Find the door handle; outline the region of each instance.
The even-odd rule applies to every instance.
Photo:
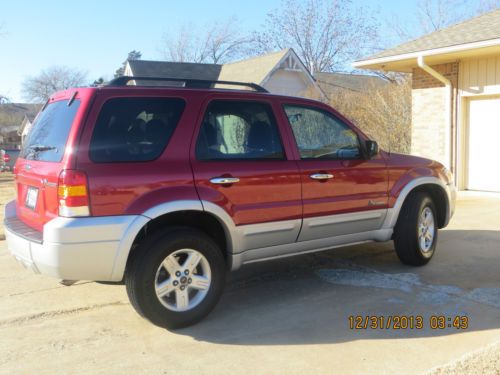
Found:
[[[333,174],[323,173],[318,173],[314,174],[311,174],[310,177],[311,179],[318,180],[326,180],[334,178],[334,176]]]
[[[211,179],[210,178],[210,182],[214,184],[232,184],[236,183],[240,181],[240,179],[235,177],[216,177]]]

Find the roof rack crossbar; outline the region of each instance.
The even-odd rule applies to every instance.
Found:
[[[268,93],[268,90],[258,84],[246,82],[228,81],[218,80],[191,79],[168,77],[152,77],[130,76],[121,76],[110,81],[106,86],[113,86],[115,87],[126,86],[128,82],[133,81],[155,81],[178,82],[185,82],[186,87],[197,87],[191,84],[203,84],[212,85],[219,84],[239,86],[243,86],[251,88],[258,92]]]

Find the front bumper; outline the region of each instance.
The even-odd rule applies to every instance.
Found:
[[[446,185],[446,191],[448,198],[448,209],[447,216],[446,218],[444,227],[446,227],[453,216],[455,212],[456,203],[457,195],[457,190],[454,184],[452,183],[448,185]]]
[[[7,246],[12,255],[26,267],[35,272],[61,279],[72,280],[118,281],[122,280],[125,263],[122,258],[127,256],[136,233],[129,230],[147,219],[136,215],[101,217],[75,218],[68,218],[58,217],[45,224],[42,233],[34,231],[17,219],[15,212],[15,200],[7,204],[5,208],[5,231]]]

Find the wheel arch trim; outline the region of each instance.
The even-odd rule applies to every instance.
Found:
[[[222,225],[226,238],[228,260],[234,247],[234,242],[233,242],[235,227],[234,223],[228,214],[220,207],[210,202],[195,200],[178,200],[180,201],[167,202],[150,208],[140,215],[138,215],[126,229],[120,242],[119,246],[115,259],[111,276],[111,281],[122,281],[129,255],[132,249],[132,245],[141,231],[147,223],[161,216],[182,211],[190,211],[205,212],[213,216]]]
[[[388,210],[388,214],[381,228],[394,228],[400,213],[403,204],[410,193],[420,186],[427,185],[434,185],[439,187],[444,193],[446,197],[446,214],[444,222],[444,226],[447,225],[451,217],[453,211],[454,197],[454,186],[446,185],[443,181],[436,177],[419,177],[414,179],[404,186],[404,187],[400,192],[394,206]]]

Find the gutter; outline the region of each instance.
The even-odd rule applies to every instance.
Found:
[[[374,58],[369,58],[365,60],[359,60],[352,63],[353,68],[376,69],[380,69],[380,67],[374,67],[368,68],[369,65],[382,65],[393,62],[397,62],[405,60],[412,60],[420,56],[431,57],[442,55],[454,54],[472,50],[489,48],[494,47],[500,47],[500,38],[487,40],[479,41],[463,44],[454,45],[450,46],[418,51],[399,54],[384,57]]]
[[[445,122],[447,127],[445,130],[445,158],[444,163],[445,167],[451,170],[451,143],[452,121],[452,91],[453,89],[451,81],[440,73],[433,69],[425,63],[423,54],[417,57],[417,63],[419,67],[438,80],[444,84],[446,88],[445,103]]]

